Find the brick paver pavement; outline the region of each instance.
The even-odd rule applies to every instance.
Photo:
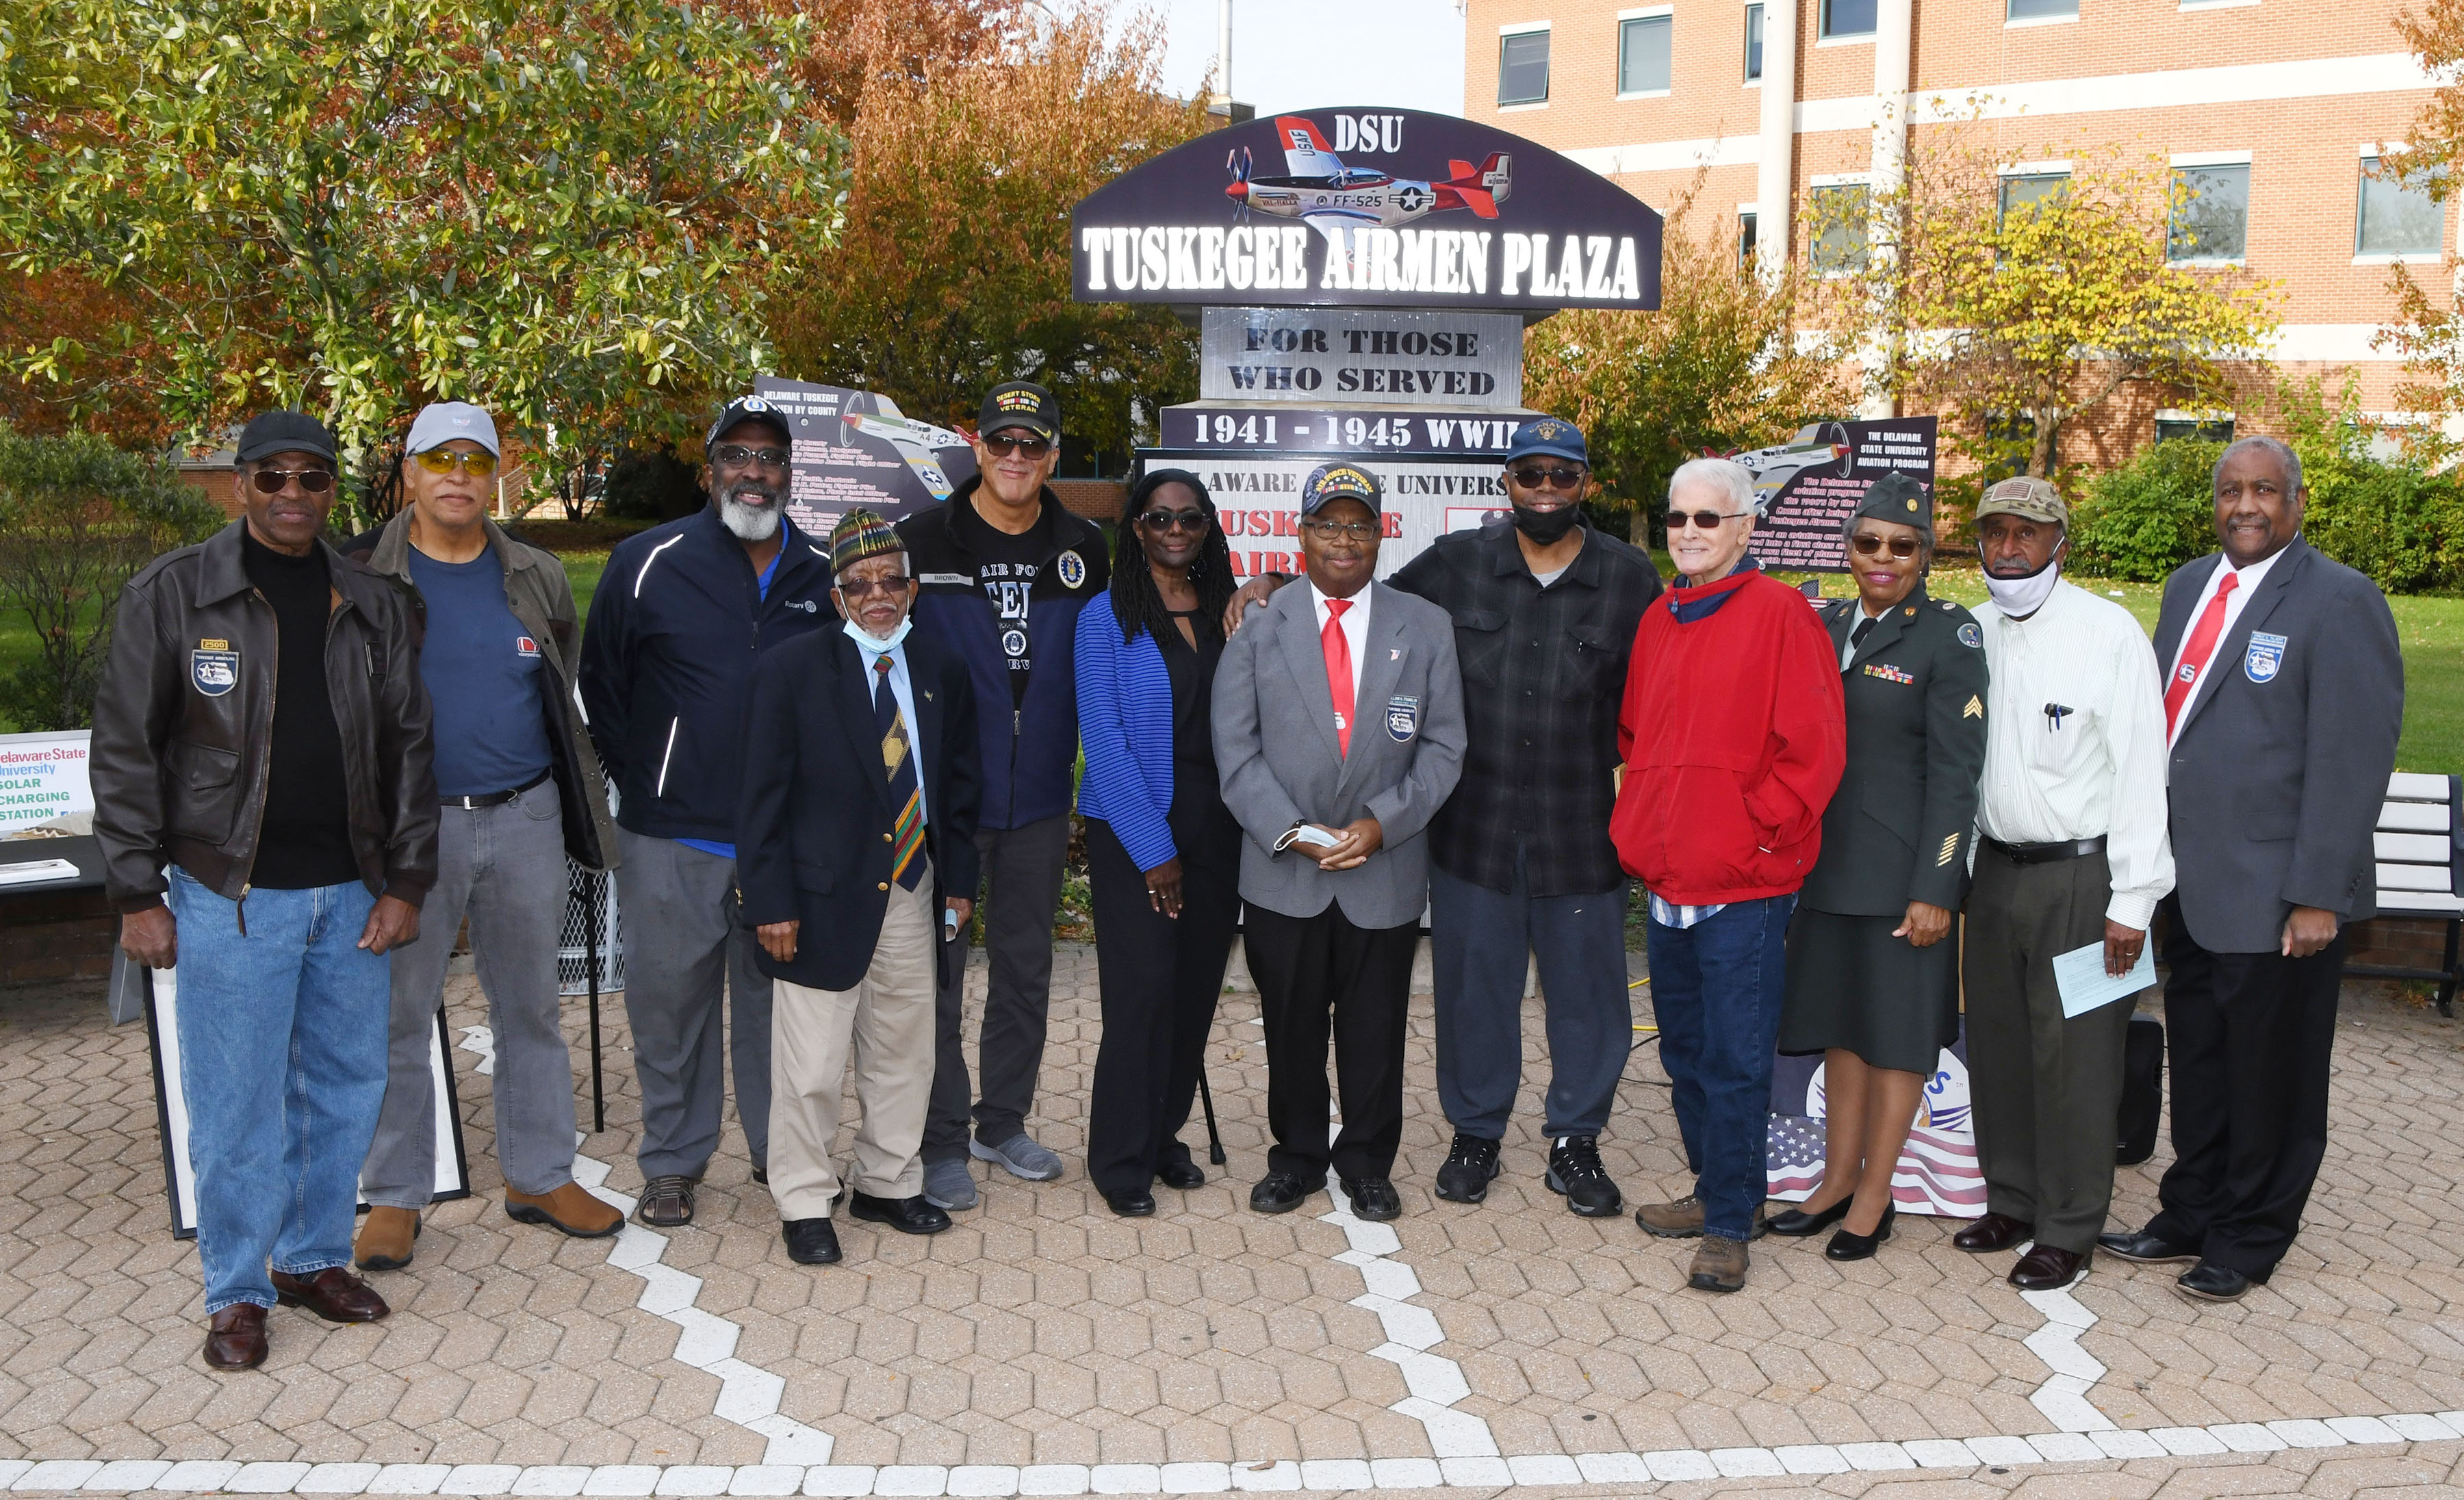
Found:
[[[1433,1096],[1427,997],[1415,1004],[1398,1224],[1360,1224],[1322,1199],[1283,1219],[1249,1214],[1244,1194],[1263,1167],[1264,1058],[1253,996],[1227,994],[1207,1060],[1230,1165],[1145,1222],[1113,1219],[1085,1180],[1079,1156],[1098,1026],[1091,951],[1062,952],[1036,1132],[1071,1161],[1060,1183],[984,1182],[984,1206],[930,1241],[844,1222],[845,1266],[811,1269],[789,1263],[732,1126],[690,1229],[586,1243],[511,1224],[501,1212],[481,1050],[456,1050],[474,1196],[432,1208],[412,1268],[375,1278],[397,1311],[384,1324],[341,1329],[279,1310],[262,1372],[214,1376],[198,1359],[202,1308],[192,1248],[170,1239],[143,1027],[109,1028],[92,1002],[18,996],[0,1012],[0,1483],[23,1488],[219,1488],[544,1493],[969,1492],[1543,1485],[1553,1494],[1625,1491],[2086,1495],[2453,1493],[2464,1484],[2464,1415],[2384,1425],[2304,1422],[2464,1409],[2464,1286],[2453,1227],[2464,1221],[2462,1028],[2374,986],[2352,986],[2338,1041],[2335,1136],[2301,1241],[2274,1284],[2227,1308],[2189,1304],[2158,1270],[2101,1263],[2069,1299],[2032,1303],[1998,1279],[2008,1262],[1958,1254],[1944,1222],[1906,1218],[1877,1260],[1837,1267],[1814,1243],[1760,1242],[1747,1291],[1718,1299],[1683,1289],[1689,1246],[1648,1241],[1628,1219],[1579,1220],[1542,1186],[1536,1095],[1546,1040],[1531,1009],[1526,1097],[1485,1205],[1442,1204],[1428,1190],[1450,1136]],[[1682,1158],[1655,1051],[1638,1049],[1603,1155],[1632,1202],[1684,1190]],[[613,1195],[639,1188],[621,1003],[607,1002],[609,1129],[583,1143]],[[2086,1373],[2086,1406],[2066,1435],[2035,1401],[2056,1370]],[[2164,1153],[2120,1174],[2117,1223],[2146,1215]],[[447,994],[456,1040],[486,1020],[471,980]]]

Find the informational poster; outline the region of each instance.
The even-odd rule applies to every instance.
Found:
[[[1222,457],[1152,452],[1141,454],[1149,468],[1178,467],[1199,474],[1208,487],[1231,550],[1234,573],[1244,579],[1263,572],[1302,572],[1298,533],[1300,489],[1308,474],[1324,459],[1316,455]],[[1375,576],[1385,579],[1445,532],[1474,528],[1509,508],[1498,461],[1492,457],[1449,460],[1419,457],[1390,458],[1355,452],[1348,455],[1376,476],[1387,491],[1382,505],[1384,529]]]
[[[0,735],[0,841],[53,839],[91,834],[94,806],[89,779],[89,731]]]
[[[176,969],[146,971],[145,1011],[154,1074],[159,1128],[175,1239],[195,1239],[197,1221],[196,1177],[189,1154],[189,1115],[181,1065],[177,1018],[178,991]],[[449,1057],[444,1014],[441,1006],[435,1017],[429,1061],[434,1087],[435,1175],[432,1202],[470,1197],[468,1165],[460,1125],[457,1092]]]
[[[1919,1113],[1893,1175],[1893,1200],[1900,1212],[1959,1218],[1979,1218],[1985,1211],[1986,1186],[1976,1154],[1963,1021],[1960,1036],[1939,1054],[1936,1070],[1922,1093]],[[1779,1055],[1775,1061],[1767,1149],[1768,1196],[1790,1202],[1804,1202],[1820,1182],[1824,1167],[1827,1119],[1824,1060],[1821,1054]]]
[[[756,381],[756,394],[773,404],[789,423],[792,438],[792,478],[785,512],[793,523],[809,535],[825,538],[846,511],[869,508],[892,520],[944,500],[977,471],[966,434],[906,417],[889,397],[853,389],[764,377]]]
[[[1871,485],[1889,472],[1907,473],[1932,491],[1937,452],[1937,418],[1925,416],[1869,421],[1825,422],[1805,427],[1788,443],[1731,455],[1755,474],[1756,498],[1761,512],[1752,541],[1752,552],[1765,567],[1800,571],[1846,570],[1843,523]]]

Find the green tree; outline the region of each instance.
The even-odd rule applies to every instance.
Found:
[[[35,438],[0,426],[0,607],[25,614],[35,632],[35,655],[0,674],[0,712],[22,731],[76,729],[91,725],[95,688],[107,649],[120,586],[160,553],[208,537],[224,523],[221,512],[165,463],[125,452],[88,432]]]
[[[25,381],[73,383],[130,346],[153,350],[146,373],[172,430],[201,439],[248,410],[280,403],[319,411],[375,475],[385,440],[427,399],[480,401],[563,468],[595,463],[642,422],[679,428],[678,388],[739,384],[767,363],[759,300],[784,247],[825,244],[841,200],[844,143],[792,76],[812,42],[800,16],[647,0],[227,0],[186,8],[154,0],[0,0],[0,77],[12,127],[0,141],[0,245],[18,275],[77,274],[112,292],[110,320],[0,353],[0,370]]]

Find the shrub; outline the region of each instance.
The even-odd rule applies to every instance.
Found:
[[[2133,582],[2158,582],[2182,563],[2215,549],[2212,503],[2212,471],[2224,445],[2196,439],[2174,439],[2155,444],[2091,482],[2072,523],[2072,566],[2082,573]]]

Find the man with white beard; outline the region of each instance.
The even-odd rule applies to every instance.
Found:
[[[784,518],[792,443],[786,419],[759,395],[734,401],[710,428],[707,442],[709,505],[692,516],[628,538],[613,550],[590,606],[579,680],[593,742],[618,797],[620,880],[627,930],[627,1002],[644,1119],[637,1156],[645,1182],[637,1214],[646,1224],[671,1228],[693,1221],[695,1189],[719,1140],[729,1059],[755,1181],[766,1183],[772,1027],[772,982],[758,970],[756,937],[741,923],[733,838],[743,765],[742,725],[756,660],[784,641],[837,625],[828,554]],[[722,996],[733,992],[732,1016],[722,1017]]]

